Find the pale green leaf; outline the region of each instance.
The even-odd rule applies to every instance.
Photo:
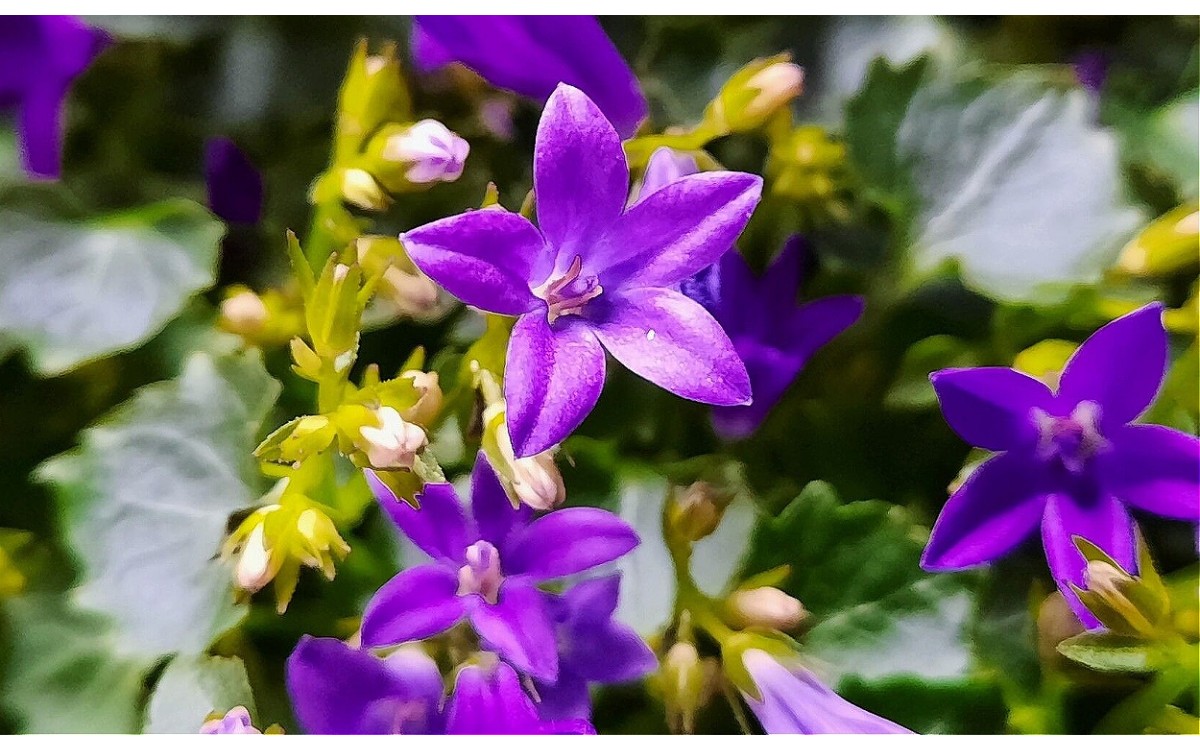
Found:
[[[252,694],[243,662],[235,657],[198,656],[174,658],[163,672],[149,701],[144,732],[152,733],[195,734],[211,713],[224,714],[230,709],[239,706],[245,707],[253,717],[256,712]]]

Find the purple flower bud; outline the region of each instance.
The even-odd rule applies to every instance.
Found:
[[[261,175],[245,154],[228,138],[219,137],[210,139],[205,145],[205,173],[209,209],[226,222],[241,224],[256,224],[261,220],[264,198],[264,189]]]
[[[462,175],[470,144],[437,120],[428,119],[417,122],[402,131],[388,136],[381,153],[382,157],[389,161],[407,165],[404,178],[412,184],[425,184],[435,182],[453,182]]]
[[[253,726],[248,710],[242,706],[238,706],[229,710],[224,716],[207,720],[201,727],[198,733],[211,735],[222,734],[261,734],[261,732]]]

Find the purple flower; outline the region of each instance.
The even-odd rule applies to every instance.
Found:
[[[414,60],[421,71],[431,71],[453,62],[460,62],[494,85],[540,101],[546,100],[561,81],[582,90],[594,101],[624,137],[631,137],[647,114],[647,104],[635,77],[596,19],[590,16],[417,16],[412,23],[412,44]]]
[[[714,264],[680,283],[680,291],[706,308],[723,327],[748,371],[754,402],[748,405],[715,407],[713,411],[714,428],[726,440],[742,439],[755,432],[815,352],[860,318],[864,304],[861,296],[831,296],[799,306],[796,301],[801,282],[805,242],[799,235],[791,238],[763,277],[757,277],[733,246]],[[651,156],[636,203],[641,202],[666,186],[698,170],[693,157],[663,147]]]
[[[204,722],[199,731],[200,734],[214,735],[221,734],[261,734],[261,732],[253,726],[248,710],[243,706],[236,706],[228,711],[225,715],[218,718],[214,718]]]
[[[809,671],[795,663],[785,665],[765,651],[751,648],[742,653],[742,661],[761,694],[758,699],[743,692],[744,698],[768,734],[910,734],[909,730],[850,703],[823,684]]]
[[[727,440],[742,439],[756,431],[815,352],[859,319],[865,306],[862,298],[854,295],[828,296],[799,306],[796,301],[801,279],[805,242],[800,236],[790,238],[762,277],[756,276],[736,249],[726,253],[718,263],[685,283],[683,292],[705,305],[729,335],[748,370],[754,399],[753,404],[713,408],[713,423],[717,433]]]
[[[553,682],[559,671],[554,629],[545,596],[536,584],[571,575],[617,559],[638,545],[638,536],[626,523],[612,513],[596,508],[567,508],[533,519],[527,507],[513,508],[498,479],[481,452],[472,475],[471,516],[466,514],[451,484],[428,484],[418,497],[421,507],[419,511],[400,501],[369,470],[366,475],[380,503],[409,539],[433,558],[432,562],[402,571],[378,591],[365,608],[361,637],[365,646],[376,647],[422,639],[443,632],[465,618],[489,648],[530,676]]]
[[[56,178],[61,174],[62,130],[61,120],[63,104],[71,84],[90,64],[108,43],[108,36],[72,17],[60,16],[10,16],[0,23],[0,109],[14,108],[17,112],[22,161],[26,171],[31,177]]]
[[[355,649],[336,639],[303,636],[287,661],[286,683],[298,723],[307,734],[518,734],[595,733],[586,721],[548,722],[541,719],[512,668],[501,662],[463,667],[457,675],[454,690],[442,712],[444,685],[436,663],[418,647],[403,647],[381,660],[367,651]]]
[[[635,680],[654,670],[657,665],[655,656],[643,640],[630,628],[612,619],[618,601],[620,578],[618,574],[579,583],[560,596],[546,594],[555,627],[559,652],[559,670],[557,680],[552,684],[535,679],[535,685],[541,701],[538,707],[542,717],[549,720],[586,719],[590,717],[591,709],[588,682],[613,683]]]
[[[921,564],[928,570],[939,571],[967,568],[1002,557],[1040,525],[1048,563],[1061,592],[1084,624],[1094,628],[1098,623],[1073,594],[1070,584],[1083,587],[1086,562],[1071,541],[1076,534],[1099,546],[1126,570],[1136,570],[1134,525],[1126,505],[1161,516],[1196,522],[1200,513],[1200,439],[1159,425],[1131,424],[1152,403],[1162,383],[1167,364],[1168,344],[1162,321],[1162,305],[1153,303],[1107,324],[1085,341],[1066,364],[1056,393],[1040,381],[1009,368],[993,367],[944,370],[931,375],[946,421],[965,441],[999,453],[982,464],[948,500],[936,523]]]
[[[260,173],[241,150],[229,138],[217,137],[208,140],[205,147],[205,174],[209,208],[217,216],[228,223],[257,224],[261,218],[264,198],[263,182]]]
[[[718,405],[750,403],[750,379],[729,338],[707,311],[671,287],[712,263],[731,245],[746,223],[761,194],[761,178],[746,173],[714,172],[685,176],[624,211],[629,170],[616,132],[595,105],[579,90],[564,84],[549,98],[539,126],[534,155],[534,179],[539,228],[519,215],[501,210],[479,210],[436,221],[401,236],[412,260],[430,277],[465,302],[493,313],[518,316],[508,349],[504,383],[510,434],[517,457],[534,456],[561,441],[582,422],[599,398],[605,375],[605,349],[632,371],[682,397]]]

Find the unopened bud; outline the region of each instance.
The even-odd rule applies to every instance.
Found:
[[[380,155],[384,161],[402,166],[404,179],[409,183],[420,185],[436,182],[452,182],[461,177],[469,151],[469,143],[437,120],[427,119],[386,135]]]
[[[389,198],[374,177],[364,169],[356,168],[343,170],[340,188],[344,200],[358,207],[369,210],[382,210],[388,206]]]
[[[261,734],[261,732],[253,726],[248,710],[243,706],[236,706],[223,715],[219,714],[211,716],[202,725],[199,731],[200,734]]]
[[[410,378],[413,387],[419,394],[417,402],[405,412],[404,416],[407,421],[414,422],[421,425],[429,425],[435,420],[441,408],[443,394],[439,384],[439,373],[414,370],[402,372],[400,378]]]
[[[437,309],[439,304],[439,288],[431,279],[418,270],[410,273],[395,267],[390,267],[384,272],[379,291],[393,304],[399,313],[410,316],[418,316],[427,314]]]
[[[698,541],[710,535],[718,526],[723,516],[726,503],[719,500],[715,487],[706,482],[695,482],[680,493],[676,493],[671,499],[668,511],[668,519],[672,533],[688,541]]]
[[[1107,562],[1100,560],[1089,560],[1085,569],[1084,579],[1087,590],[1096,593],[1108,600],[1126,600],[1123,588],[1133,580],[1130,576]]]
[[[807,618],[807,612],[800,601],[777,588],[767,586],[733,592],[726,600],[725,607],[728,619],[738,628],[757,627],[767,628],[786,632],[795,629]]]
[[[744,109],[745,117],[755,120],[764,119],[802,93],[804,82],[804,71],[800,66],[789,62],[775,62],[752,76],[747,83],[749,87],[758,89],[758,93]]]
[[[673,731],[691,734],[695,729],[695,717],[705,700],[705,680],[706,672],[696,647],[690,642],[682,641],[675,643],[668,651],[661,665],[661,685],[668,715],[668,723]]]
[[[1037,619],[1038,652],[1043,662],[1051,664],[1061,664],[1064,658],[1057,650],[1058,645],[1063,641],[1082,632],[1085,629],[1060,592],[1055,591],[1044,600],[1038,610]]]
[[[242,336],[252,336],[263,330],[269,320],[269,312],[261,297],[250,289],[245,289],[234,294],[223,300],[220,306],[220,324],[223,329]]]
[[[561,504],[565,499],[565,487],[563,479],[550,451],[533,456],[514,460],[513,465],[513,488],[520,501],[536,510],[549,510]]]
[[[411,469],[417,453],[425,447],[428,441],[426,433],[420,426],[405,421],[395,409],[386,406],[378,409],[376,415],[380,422],[380,427],[363,426],[359,431],[363,441],[360,448],[366,456],[372,467],[379,469]]]
[[[239,588],[253,594],[261,589],[275,577],[271,567],[271,553],[266,547],[263,524],[260,523],[253,528],[243,545],[235,569],[235,580]]]

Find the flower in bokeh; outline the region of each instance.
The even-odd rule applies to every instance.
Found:
[[[909,730],[846,701],[821,682],[808,670],[796,663],[785,664],[774,656],[760,649],[749,648],[742,653],[742,661],[759,692],[758,698],[743,692],[743,696],[766,732],[772,734],[908,734]]]
[[[761,194],[761,177],[741,173],[711,172],[683,177],[624,211],[630,175],[618,135],[594,103],[576,88],[562,84],[549,99],[539,125],[534,158],[534,180],[539,227],[519,215],[500,210],[473,211],[424,225],[401,236],[413,262],[444,288],[467,303],[496,314],[519,316],[507,352],[504,386],[510,436],[518,458],[536,454],[560,442],[579,425],[597,402],[604,382],[605,349],[634,372],[679,396],[717,405],[749,404],[751,383],[727,335],[706,310],[671,287],[717,260],[744,228]]]
[[[1200,518],[1200,439],[1160,425],[1130,424],[1150,406],[1161,386],[1167,365],[1168,343],[1162,320],[1163,306],[1155,302],[1103,326],[1079,347],[1063,369],[1056,393],[1042,382],[1009,368],[993,367],[942,370],[931,378],[947,422],[965,441],[999,453],[975,470],[947,502],[934,527],[922,563],[927,570],[957,570],[990,561],[1004,555],[1040,525],[1049,567],[1062,593],[1085,625],[1096,627],[1097,621],[1082,605],[1071,586],[1084,587],[1086,562],[1071,540],[1076,534],[1096,544],[1128,571],[1136,570],[1134,523],[1126,505],[1157,515],[1195,522]]]
[[[73,81],[84,72],[110,40],[105,33],[92,28],[75,18],[64,16],[9,16],[0,25],[0,108],[16,110],[22,163],[27,173],[33,177],[57,179],[61,172],[63,129],[61,121],[64,102]]]
[[[483,663],[466,665],[457,674],[454,687],[443,712],[444,684],[435,662],[418,646],[403,647],[382,659],[365,650],[355,649],[336,639],[303,636],[287,661],[286,683],[298,723],[308,734],[517,734],[594,733],[586,721],[550,722],[542,720],[512,667],[483,655]]]
[[[589,16],[417,16],[413,22],[412,54],[419,69],[428,72],[458,61],[494,85],[540,101],[546,100],[560,82],[579,88],[591,98],[623,137],[631,136],[648,113],[647,103],[633,74],[596,19]]]
[[[756,431],[815,352],[859,319],[865,303],[861,297],[850,295],[831,296],[798,305],[797,297],[802,280],[806,242],[797,235],[789,240],[763,276],[756,276],[736,249],[731,247],[718,262],[679,284],[682,292],[705,307],[723,327],[748,370],[753,398],[752,404],[716,407],[713,412],[714,427],[724,439],[743,439]],[[694,158],[662,147],[652,154],[635,204],[641,202],[668,185],[698,170]]]
[[[380,589],[369,602],[363,615],[362,642],[369,647],[386,646],[436,635],[466,619],[486,645],[523,672],[553,682],[559,670],[554,631],[546,598],[536,584],[572,575],[612,561],[635,548],[639,537],[622,519],[605,510],[581,507],[555,511],[535,519],[527,507],[514,508],[482,452],[477,458],[471,481],[471,515],[467,515],[451,485],[430,483],[418,496],[420,511],[396,499],[393,493],[370,471],[367,479],[385,511],[410,540],[434,559],[430,563],[405,569]]]
[[[620,574],[580,582],[560,596],[547,594],[557,637],[559,653],[559,670],[557,678],[552,684],[535,679],[535,686],[541,699],[538,708],[543,718],[554,720],[590,718],[589,683],[614,683],[631,681],[646,675],[655,669],[657,662],[646,643],[630,628],[615,620],[613,616],[618,602]]]
[[[258,170],[244,153],[229,138],[217,137],[208,140],[205,147],[205,176],[209,209],[217,216],[228,223],[241,224],[256,224],[261,220],[264,198],[263,180]]]

